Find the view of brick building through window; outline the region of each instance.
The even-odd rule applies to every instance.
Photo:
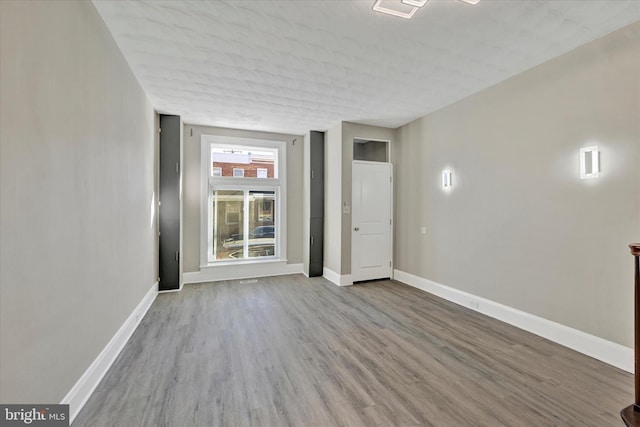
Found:
[[[269,152],[249,152],[233,150],[220,150],[212,153],[212,176],[233,177],[243,176],[247,178],[274,178],[274,165],[275,153]],[[239,172],[240,169],[244,172]]]
[[[274,166],[273,162],[267,163],[253,162],[249,164],[233,163],[229,163],[213,162],[213,168],[220,168],[221,173],[213,176],[234,177],[233,170],[236,169],[244,169],[244,177],[274,178],[273,172],[274,170]],[[258,176],[258,171],[261,169],[266,170],[266,176]]]

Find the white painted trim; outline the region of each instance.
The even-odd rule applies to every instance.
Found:
[[[90,397],[121,351],[143,318],[155,299],[158,293],[158,283],[156,282],[146,294],[113,337],[62,400],[61,404],[70,404],[70,418],[69,423],[71,424]]]
[[[213,236],[206,231],[210,229],[212,221],[212,213],[208,208],[211,202],[211,195],[209,189],[209,180],[208,167],[210,156],[210,143],[205,142],[201,136],[201,165],[200,170],[201,180],[200,184],[201,188],[200,193],[200,227],[199,231],[200,237],[200,264],[203,265],[208,262],[208,249],[212,244]],[[185,275],[189,273],[183,273],[183,283],[185,280]]]
[[[364,137],[354,136],[352,139],[353,141],[358,140],[367,141],[384,142],[391,143],[391,140],[389,139],[382,139],[376,138]]]
[[[352,275],[341,275],[325,267],[323,269],[323,277],[333,283],[339,286],[349,286],[353,285]]]
[[[277,192],[276,234],[276,256],[281,260],[287,259],[287,186],[287,141],[279,140],[270,140],[206,134],[202,133],[201,139],[201,184],[200,207],[201,212],[200,229],[200,265],[205,265],[215,260],[210,259],[210,251],[213,246],[213,233],[209,232],[213,226],[213,211],[209,208],[212,203],[212,194],[210,189],[212,185],[221,189],[226,188],[250,190],[263,189],[272,189]],[[212,145],[235,147],[241,146],[270,148],[277,151],[276,162],[274,166],[279,178],[266,180],[261,178],[209,177]],[[244,230],[243,234],[248,234],[248,230]]]
[[[303,273],[303,264],[287,264],[286,261],[275,261],[273,262],[251,263],[229,264],[201,267],[199,272],[188,272],[184,273],[184,283],[188,284],[193,283],[215,282],[216,281],[246,279],[250,278],[276,276]]]
[[[406,284],[486,315],[522,329],[606,363],[631,373],[634,371],[634,358],[633,349],[624,346],[584,332],[531,314],[496,302],[401,271],[395,270],[395,280]]]

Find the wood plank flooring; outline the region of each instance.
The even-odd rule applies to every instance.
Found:
[[[258,279],[257,283],[224,282],[185,286],[181,293],[160,294],[125,348],[72,426],[208,426],[456,426],[538,426],[622,426],[618,411],[634,399],[632,375],[518,329],[397,282],[377,281],[341,289],[323,279],[297,275]]]

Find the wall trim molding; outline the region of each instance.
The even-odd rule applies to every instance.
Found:
[[[584,332],[484,298],[408,273],[395,269],[394,274],[395,280],[437,296],[467,308],[481,313],[542,337],[596,359],[633,374],[634,366],[634,358],[633,349]]]
[[[338,286],[349,286],[353,285],[352,275],[340,275],[332,270],[325,267],[323,267],[323,277]]]
[[[180,292],[183,289],[184,285],[184,281],[182,280],[181,279],[180,284],[178,289],[170,289],[158,291],[159,294],[170,293]]]
[[[131,336],[151,306],[158,294],[158,283],[156,282],[147,293],[104,348],[62,400],[61,404],[70,404],[69,424],[71,424],[91,396],[94,391],[120,353]]]
[[[285,260],[280,262],[246,263],[231,265],[224,265],[201,267],[199,272],[187,272],[183,274],[183,280],[184,284],[190,284],[228,280],[234,280],[294,274],[303,273],[303,264],[287,264]]]

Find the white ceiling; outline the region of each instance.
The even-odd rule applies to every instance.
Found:
[[[488,87],[581,45],[640,19],[640,0],[482,0],[475,7],[456,0],[431,0],[410,20],[379,14],[371,10],[374,0],[311,0],[151,1],[93,0],[96,6],[155,108],[162,113],[181,115],[185,123],[299,134],[312,130],[324,130],[342,120],[389,127],[397,127]]]

